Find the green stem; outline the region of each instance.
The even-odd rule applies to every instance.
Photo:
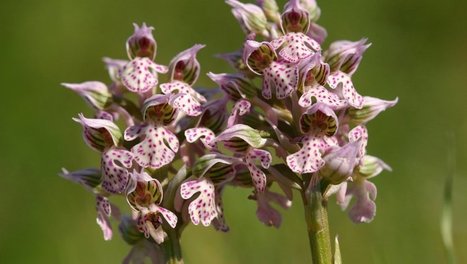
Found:
[[[328,218],[326,201],[323,199],[318,183],[316,188],[302,192],[302,198],[305,210],[305,217],[306,221],[313,264],[332,264],[332,254],[330,238]]]
[[[168,264],[183,264],[184,262],[182,256],[181,248],[180,243],[180,238],[179,233],[176,229],[168,228],[166,229],[167,235],[168,235],[163,244],[162,244],[165,256],[165,263]]]

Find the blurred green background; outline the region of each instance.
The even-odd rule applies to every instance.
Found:
[[[215,85],[203,74],[209,72],[231,72],[227,64],[213,57],[217,53],[236,50],[244,38],[228,7],[221,0],[199,1],[46,0],[42,1],[2,0],[0,4],[0,49],[2,53],[0,76],[2,95],[0,122],[1,169],[0,212],[0,263],[119,263],[130,249],[120,238],[117,231],[113,241],[105,242],[95,221],[94,198],[81,188],[56,176],[61,167],[75,169],[98,166],[98,156],[81,141],[81,128],[70,119],[80,112],[90,113],[82,99],[60,86],[60,82],[79,82],[89,80],[109,81],[100,57],[125,58],[124,40],[133,32],[132,22],[146,22],[155,27],[155,35],[159,45],[157,62],[165,64],[178,52],[198,43],[208,44],[199,54],[203,75],[197,85],[211,87]],[[377,216],[371,224],[355,225],[331,201],[330,216],[332,234],[339,234],[344,263],[446,263],[439,227],[443,198],[443,183],[449,171],[455,171],[453,199],[454,239],[458,263],[467,263],[467,196],[467,152],[467,28],[467,1],[334,0],[318,2],[323,12],[319,23],[327,28],[329,35],[325,47],[332,41],[342,39],[356,40],[367,36],[372,44],[353,80],[361,94],[390,99],[399,96],[400,104],[370,123],[369,153],[380,157],[393,167],[393,173],[386,172],[373,180],[378,187]],[[283,213],[283,224],[280,230],[266,227],[256,220],[254,203],[246,199],[248,191],[229,187],[225,194],[226,216],[232,230],[226,234],[216,232],[211,228],[189,226],[183,237],[183,251],[186,263],[311,263],[302,206],[297,198],[292,208]],[[448,164],[448,153],[456,153],[457,165]],[[456,140],[449,140],[451,134]]]

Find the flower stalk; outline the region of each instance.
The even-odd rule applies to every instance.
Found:
[[[332,263],[332,252],[331,247],[329,225],[328,221],[327,202],[323,197],[318,185],[310,190],[302,191],[302,199],[304,207],[308,234],[313,264],[328,264]]]
[[[165,256],[165,263],[168,264],[183,264],[184,262],[182,256],[182,254],[180,242],[180,232],[176,229],[167,228],[167,237],[163,243],[162,246]]]

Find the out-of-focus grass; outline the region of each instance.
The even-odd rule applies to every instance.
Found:
[[[0,196],[0,263],[118,263],[130,248],[116,236],[112,242],[104,242],[95,221],[94,200],[90,194],[56,176],[62,166],[71,169],[98,166],[98,155],[87,148],[81,140],[81,128],[70,119],[80,112],[91,113],[79,97],[59,86],[60,82],[78,82],[88,80],[109,80],[100,59],[104,56],[125,58],[124,42],[132,30],[131,22],[146,22],[156,27],[155,34],[159,45],[157,62],[167,64],[176,53],[197,43],[208,44],[199,54],[203,72],[229,72],[231,68],[211,55],[237,49],[244,37],[223,1],[124,1],[120,0],[44,1],[7,0],[0,3],[0,48],[3,52],[0,67],[2,90],[0,145],[3,153],[0,160],[2,189]],[[373,44],[366,54],[355,77],[355,85],[362,94],[391,99],[399,95],[400,103],[370,124],[369,153],[381,157],[393,167],[393,173],[384,173],[374,180],[378,187],[377,216],[373,223],[366,225],[353,225],[336,206],[330,205],[331,228],[333,235],[338,234],[344,263],[444,263],[446,258],[438,225],[443,203],[443,184],[446,173],[445,159],[445,132],[456,134],[458,174],[453,189],[453,239],[455,249],[467,247],[467,217],[466,174],[467,126],[465,99],[467,95],[467,53],[465,49],[467,18],[464,14],[467,5],[466,1],[422,1],[384,0],[380,1],[356,0],[351,1],[321,1],[322,15],[320,23],[328,29],[329,37],[325,47],[333,40],[367,37]],[[225,194],[226,217],[232,229],[229,234],[220,234],[209,228],[189,227],[183,237],[184,255],[187,263],[310,263],[302,208],[298,199],[290,210],[284,213],[283,226],[278,230],[265,227],[256,220],[254,203],[246,199],[248,191],[229,187]],[[467,251],[456,250],[458,263],[467,262]],[[209,87],[215,86],[203,74],[197,85]]]

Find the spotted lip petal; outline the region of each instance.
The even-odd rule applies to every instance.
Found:
[[[201,222],[205,226],[209,226],[215,217],[216,218],[218,216],[218,212],[215,197],[215,190],[214,185],[209,179],[205,178],[200,178],[193,180],[184,182],[180,188],[181,197],[186,200],[190,198],[197,193],[200,195],[192,201],[189,206],[188,209],[191,220],[193,224],[197,225]]]
[[[264,70],[262,94],[264,98],[268,99],[272,99],[272,89],[275,89],[275,95],[277,99],[283,99],[289,96],[292,92],[296,90],[298,85],[298,67],[286,63],[273,61],[269,67]]]
[[[144,123],[140,125],[136,125],[128,127],[124,132],[124,140],[127,141],[132,141],[139,137],[139,136],[141,133],[142,129],[146,128],[145,127]]]
[[[206,102],[206,98],[195,91],[191,86],[186,83],[178,81],[174,81],[170,83],[165,83],[160,85],[161,91],[165,94],[174,94],[168,102],[174,107],[180,109],[184,112],[191,116],[197,116],[202,113],[202,109],[201,104]]]
[[[109,218],[111,215],[111,206],[107,198],[99,195],[97,195],[96,198],[96,206],[97,216],[96,220],[98,225],[99,225],[103,232],[104,240],[110,240],[112,237],[113,231],[112,233],[112,228],[110,223]]]
[[[102,154],[101,169],[103,176],[102,187],[110,193],[124,193],[128,185],[130,176],[128,170],[132,165],[132,161],[134,157],[132,153],[123,149],[111,148],[106,152]]]
[[[178,80],[183,81],[189,85],[193,85],[199,77],[200,71],[200,64],[196,57],[198,51],[205,47],[205,45],[199,44],[195,44],[194,46],[177,54],[171,61],[169,65],[170,81]]]
[[[249,101],[245,100],[241,100],[237,102],[236,102],[232,110],[231,114],[228,119],[227,123],[227,127],[230,127],[234,125],[239,122],[238,121],[239,117],[244,115],[250,111],[251,104]]]
[[[168,235],[163,231],[162,226],[162,221],[161,217],[148,211],[150,210],[146,209],[139,213],[137,220],[137,227],[139,231],[143,233],[146,238],[152,237],[157,244],[161,244],[165,239]]]
[[[95,81],[87,81],[89,82],[77,83],[62,83],[63,86],[72,90],[77,93],[84,98],[87,103],[92,107],[98,110],[102,110],[110,105],[112,96],[109,90],[105,84],[101,82]]]
[[[312,173],[318,171],[325,163],[321,156],[324,151],[329,148],[329,144],[323,139],[319,137],[307,136],[302,139],[303,147],[297,152],[286,157],[288,167],[293,171],[297,173]]]
[[[215,143],[213,141],[215,137],[215,135],[210,129],[201,127],[197,127],[199,128],[195,128],[187,129],[184,133],[186,138],[189,143],[193,143],[197,140],[200,139],[200,140],[206,148],[210,149],[215,147]]]
[[[279,58],[286,61],[290,63],[297,63],[302,60],[312,56],[317,52],[321,51],[321,47],[319,43],[302,33],[295,33],[291,32],[277,39],[272,41],[271,44],[277,52],[279,49]]]
[[[376,214],[376,205],[374,201],[377,195],[377,190],[375,185],[368,181],[364,180],[351,185],[347,190],[346,196],[355,197],[356,201],[350,209],[348,213],[352,221],[356,223],[368,223],[372,221]]]
[[[251,176],[255,187],[258,192],[262,192],[265,190],[267,181],[265,173],[255,165],[255,161],[260,161],[262,167],[266,169],[270,166],[272,160],[272,156],[268,151],[257,149],[252,149],[248,151],[245,157],[246,166],[248,167]]]
[[[350,105],[360,110],[363,106],[363,98],[356,90],[351,80],[350,76],[342,72],[335,72],[328,77],[328,85],[333,89],[340,88],[343,96]]]
[[[73,118],[73,120],[79,123],[83,126],[83,137],[87,145],[94,149],[98,151],[104,151],[104,149],[110,146],[116,146],[120,140],[122,136],[119,128],[111,121],[104,119],[93,119],[85,118],[83,114],[79,114],[77,118]]]
[[[366,148],[368,141],[368,132],[365,126],[358,126],[354,128],[348,133],[349,141],[350,142],[355,142],[360,140],[361,142],[360,149],[357,156],[359,160],[363,158],[366,153]]]
[[[171,211],[159,206],[152,204],[150,207],[151,212],[156,213],[156,214],[159,213],[163,216],[167,223],[173,228],[175,228],[177,224],[178,220],[177,216],[172,212]]]
[[[175,135],[169,130],[160,126],[146,125],[139,135],[143,137],[141,142],[131,148],[131,151],[134,155],[135,161],[141,166],[145,168],[149,167],[155,169],[159,168],[168,164],[173,160],[179,148],[179,142]]]
[[[305,108],[310,107],[314,103],[319,102],[327,105],[333,109],[338,110],[344,108],[347,104],[345,100],[340,99],[338,95],[328,90],[324,87],[320,85],[315,85],[317,86],[312,87],[308,90],[300,97],[299,101],[299,105]]]
[[[160,65],[158,65],[150,59],[146,57],[137,57],[131,61],[123,67],[121,74],[120,73],[122,82],[127,89],[132,92],[140,93],[144,93],[148,91],[157,85],[158,81],[157,73],[167,73],[167,67]]]
[[[275,203],[285,209],[289,208],[292,202],[285,197],[277,193],[266,190],[267,191],[256,193],[255,198],[257,201],[258,207],[256,213],[259,220],[263,223],[268,226],[273,226],[279,228],[281,224],[282,220],[281,214],[273,207],[269,203]]]
[[[240,138],[251,146],[255,148],[260,148],[264,146],[267,140],[261,137],[259,131],[250,127],[242,124],[238,124],[224,130],[221,134],[217,136],[215,140],[216,142],[223,141],[228,141],[234,138]]]

